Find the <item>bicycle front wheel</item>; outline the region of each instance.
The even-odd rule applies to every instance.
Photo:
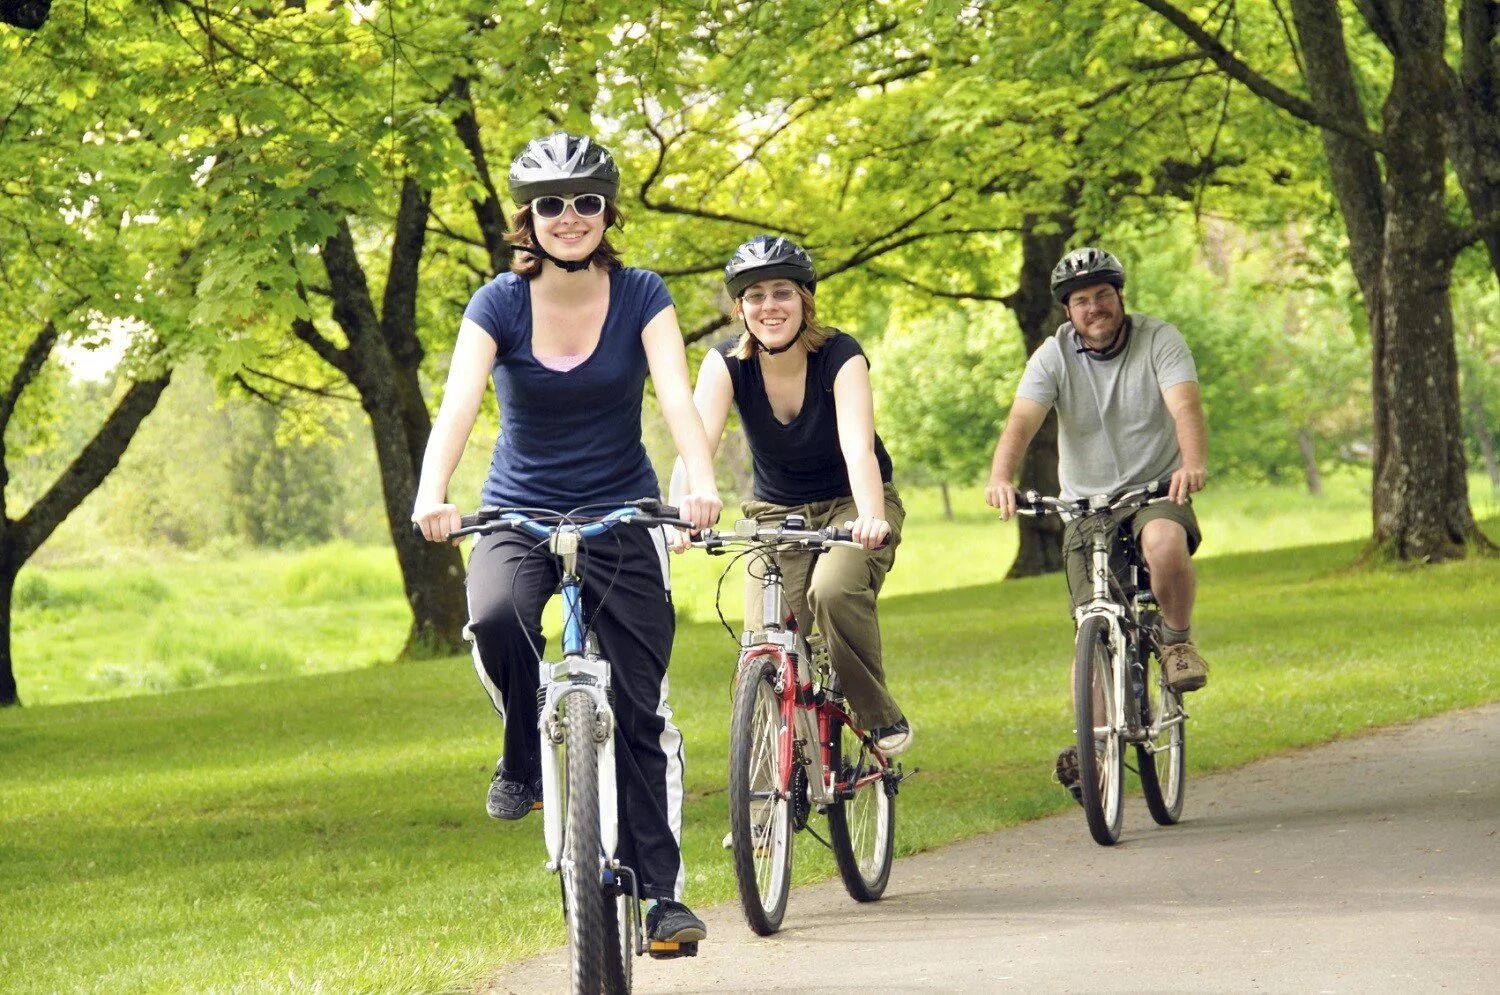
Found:
[[[605,900],[601,880],[601,852],[598,785],[598,744],[595,739],[596,715],[594,699],[585,691],[572,691],[563,697],[562,708],[565,724],[565,764],[566,816],[561,867],[570,956],[573,995],[596,995],[601,989],[601,971],[607,951],[603,931],[603,908]]]
[[[790,772],[784,769],[782,700],[774,688],[777,672],[775,658],[763,657],[748,663],[738,676],[732,708],[728,780],[731,848],[742,907],[751,930],[761,936],[778,932],[784,916],[790,888],[792,859],[792,833],[789,803],[782,786],[791,784]]]
[[[1163,826],[1176,824],[1180,820],[1185,794],[1185,716],[1182,709],[1181,696],[1167,688],[1158,658],[1150,654],[1144,678],[1150,717],[1160,731],[1147,742],[1137,744],[1137,760],[1144,798],[1153,820]]]
[[[630,938],[629,902],[634,900],[628,893],[611,897],[605,896],[602,905],[603,992],[607,995],[628,995],[632,987],[633,951]]]
[[[1118,842],[1122,824],[1124,772],[1122,740],[1114,720],[1120,713],[1114,681],[1114,669],[1118,664],[1112,652],[1109,626],[1103,618],[1087,618],[1078,631],[1074,669],[1074,701],[1081,799],[1091,835],[1098,844],[1107,846]]]
[[[841,877],[850,896],[861,903],[881,898],[888,884],[893,858],[895,819],[895,798],[885,775],[885,769],[867,748],[852,728],[837,718],[830,720],[830,769],[834,771],[838,797],[827,809],[831,844]]]

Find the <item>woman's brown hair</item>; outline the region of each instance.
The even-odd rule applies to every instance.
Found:
[[[815,352],[832,337],[836,330],[822,324],[817,320],[814,296],[801,283],[793,283],[802,303],[804,324],[801,341],[805,343],[808,352]],[[732,352],[731,357],[744,361],[753,358],[757,350],[757,345],[746,326]],[[731,317],[745,323],[742,298],[735,298]]]
[[[524,204],[510,218],[510,230],[503,236],[506,242],[516,247],[518,251],[512,255],[510,270],[528,280],[540,274],[543,259],[526,251],[537,244],[531,204]],[[612,228],[623,230],[624,224],[623,216],[613,201],[606,201],[604,216],[605,222],[605,234],[589,259],[590,264],[599,264],[610,270],[620,268],[622,264],[618,250],[611,244],[607,232]]]

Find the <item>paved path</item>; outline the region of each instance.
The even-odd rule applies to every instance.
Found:
[[[637,961],[637,992],[1196,991],[1500,991],[1500,706],[1489,706],[1257,763],[1240,770],[1189,783],[1185,822],[1172,829],[1156,829],[1138,798],[1127,803],[1124,838],[1111,850],[1092,844],[1079,812],[1072,812],[899,861],[884,901],[856,907],[836,881],[794,891],[782,933],[766,940],[751,935],[736,904],[702,910],[711,935],[696,960]],[[485,990],[496,994],[566,991],[565,960],[555,952],[505,971]]]

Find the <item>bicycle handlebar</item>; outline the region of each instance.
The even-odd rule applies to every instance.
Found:
[[[667,525],[691,529],[693,524],[681,519],[678,509],[653,499],[642,499],[616,508],[603,516],[556,512],[547,509],[527,508],[483,507],[473,514],[461,517],[461,527],[445,536],[445,542],[471,535],[483,534],[510,529],[528,532],[538,538],[545,538],[555,531],[572,529],[585,539],[596,537],[614,525],[622,523],[647,528]],[[412,529],[419,537],[423,534],[420,526],[412,522]],[[557,519],[551,522],[539,519]]]
[[[793,545],[808,549],[815,547],[825,549],[841,546],[859,549],[867,549],[863,544],[854,541],[850,530],[838,528],[827,528],[815,530],[789,529],[779,526],[757,526],[748,520],[743,520],[733,533],[705,530],[690,541],[689,546],[704,549],[711,553],[731,545]],[[884,548],[884,543],[876,549]]]
[[[1115,511],[1171,500],[1166,494],[1170,488],[1171,478],[1162,478],[1139,488],[1127,491],[1117,496],[1101,495],[1069,501],[1030,490],[1018,496],[1017,513],[1037,517],[1055,513],[1064,516],[1079,516],[1106,511]]]

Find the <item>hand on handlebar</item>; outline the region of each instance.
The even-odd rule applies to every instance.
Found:
[[[884,545],[890,534],[890,527],[888,521],[870,516],[861,516],[852,521],[846,521],[843,527],[850,531],[852,540],[868,550],[875,550]]]
[[[459,530],[462,526],[461,516],[456,506],[450,503],[435,503],[418,501],[413,510],[411,520],[427,541],[436,542],[445,541],[450,533]],[[455,544],[460,540],[454,540]]]
[[[1198,467],[1192,468],[1184,466],[1175,471],[1172,475],[1167,496],[1174,502],[1180,505],[1186,504],[1190,494],[1200,491],[1205,488],[1207,473],[1206,468]]]
[[[672,526],[663,526],[667,546],[672,552],[680,554],[689,549],[693,538],[692,533]]]
[[[717,521],[723,508],[722,502],[716,490],[690,492],[681,498],[678,508],[680,518],[693,524],[695,531],[711,528]]]
[[[987,485],[985,494],[988,505],[1000,511],[1000,517],[1001,521],[1007,521],[1017,513],[1018,499],[1017,489],[1008,481],[992,481]]]

